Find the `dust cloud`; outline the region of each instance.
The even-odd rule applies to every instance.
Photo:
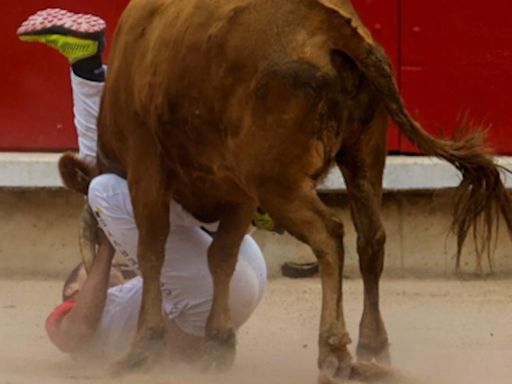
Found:
[[[208,375],[196,373],[183,366],[165,366],[150,372],[113,377],[103,370],[79,365],[55,349],[47,340],[43,323],[48,312],[58,303],[60,283],[55,281],[3,280],[0,285],[0,384],[102,383],[207,384],[316,384],[316,342],[320,304],[320,288],[317,278],[297,281],[278,279],[270,283],[263,303],[246,326],[240,330],[237,362],[229,373]],[[382,309],[392,344],[393,363],[396,369],[407,377],[406,383],[423,384],[511,384],[512,377],[512,281],[384,280],[382,286]],[[350,279],[344,283],[345,313],[354,348],[357,337],[358,322],[362,307],[362,285],[359,279]]]

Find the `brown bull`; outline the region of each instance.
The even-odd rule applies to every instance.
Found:
[[[239,245],[258,205],[264,208],[292,235],[311,246],[319,261],[323,291],[319,343],[319,368],[325,381],[347,376],[353,367],[347,345],[351,342],[345,326],[342,303],[343,223],[319,200],[314,187],[334,163],[341,169],[347,185],[353,219],[358,235],[357,247],[364,284],[364,307],[357,350],[359,360],[389,361],[388,338],[379,308],[379,281],[383,267],[385,235],[379,212],[383,169],[386,155],[386,129],[389,115],[405,136],[427,154],[443,158],[458,168],[463,177],[457,196],[454,224],[460,249],[472,225],[483,217],[484,240],[487,244],[496,215],[502,212],[510,230],[512,219],[510,204],[498,171],[478,134],[470,135],[458,142],[435,140],[410,117],[400,97],[387,56],[360,21],[349,0],[132,0],[122,17],[115,35],[108,77],[99,120],[99,173],[114,172],[127,177],[139,233],[138,258],[145,285],[137,337],[127,362],[135,363],[144,356],[145,348],[162,337],[164,323],[161,315],[159,277],[169,225],[169,204],[172,197],[203,222],[220,221],[219,229],[209,250],[208,259],[214,283],[214,300],[206,331],[212,351],[220,351],[213,364],[229,364],[234,356],[235,340],[228,307],[228,288],[236,261]]]

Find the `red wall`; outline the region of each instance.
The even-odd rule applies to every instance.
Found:
[[[489,0],[484,4],[477,0],[466,0],[462,6],[461,1],[445,0],[418,1],[414,0],[353,0],[363,19],[371,29],[376,39],[382,43],[394,59],[397,76],[405,101],[413,115],[429,131],[436,135],[450,136],[460,120],[466,115],[476,124],[487,128],[490,142],[497,153],[512,154],[512,114],[508,112],[510,97],[505,96],[512,91],[512,8],[509,0]],[[417,153],[416,148],[393,129],[390,134],[390,150],[398,150],[402,153]],[[394,44],[389,39],[389,28],[393,29],[393,23],[396,28]],[[379,33],[375,28],[375,23],[384,26]]]
[[[504,154],[512,154],[512,115],[509,95],[512,90],[512,3],[508,0],[469,1],[437,0],[421,1],[403,0],[401,16],[401,49],[402,53],[400,75],[403,95],[415,117],[430,131],[437,134],[449,134],[465,112],[477,123],[489,127],[489,139],[496,150]],[[406,152],[415,151],[414,146],[404,141],[401,145],[401,150]]]
[[[63,0],[54,1],[42,0],[0,1],[0,12],[2,19],[0,26],[0,49],[2,56],[0,63],[0,72],[2,87],[0,94],[0,150],[57,150],[76,147],[76,136],[72,121],[72,104],[69,80],[69,64],[57,51],[50,53],[51,49],[40,44],[19,42],[15,34],[18,26],[26,17],[40,9],[55,7],[65,8],[76,12],[95,13],[105,18],[111,27],[107,30],[109,39],[116,21],[128,0],[97,0],[93,1]]]
[[[508,134],[512,121],[512,114],[507,113],[508,99],[505,95],[512,89],[512,37],[511,8],[508,0],[488,0],[484,6],[478,0],[466,0],[463,5],[454,0],[352,0],[363,20],[392,57],[406,102],[416,118],[431,132],[449,134],[460,116],[468,112],[474,121],[490,126],[490,141],[501,153],[512,154],[512,135]],[[2,15],[0,48],[3,57],[0,61],[0,72],[3,76],[0,97],[0,150],[59,150],[77,146],[72,120],[68,65],[60,55],[38,44],[20,43],[15,36],[16,27],[31,13],[47,7],[62,7],[78,12],[90,12],[103,16],[109,24],[108,39],[113,30],[115,23],[128,0],[57,0],[20,0],[16,2],[0,1],[0,11]],[[400,137],[396,129],[390,128],[389,143],[391,151],[414,152],[414,148]]]

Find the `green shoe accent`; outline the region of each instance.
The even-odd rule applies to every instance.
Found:
[[[20,40],[28,42],[37,42],[45,44],[59,51],[63,55],[72,63],[85,58],[93,56],[98,53],[99,46],[99,42],[95,40],[79,38],[71,36],[56,34],[51,34],[49,35],[25,35],[19,36]]]
[[[270,215],[269,214],[258,209],[253,219],[253,223],[256,228],[269,231],[273,231],[274,230],[276,226],[274,221]]]

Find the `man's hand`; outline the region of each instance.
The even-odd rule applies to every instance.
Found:
[[[66,350],[73,352],[79,351],[84,345],[92,339],[96,331],[104,309],[109,284],[110,272],[113,258],[115,251],[103,231],[99,229],[99,246],[87,279],[77,295],[75,307],[63,318],[60,328],[59,335],[60,341]]]
[[[98,247],[95,260],[99,257],[103,257],[109,259],[111,262],[115,254],[115,250],[111,244],[109,240],[102,229],[99,228],[97,229],[98,233]]]

